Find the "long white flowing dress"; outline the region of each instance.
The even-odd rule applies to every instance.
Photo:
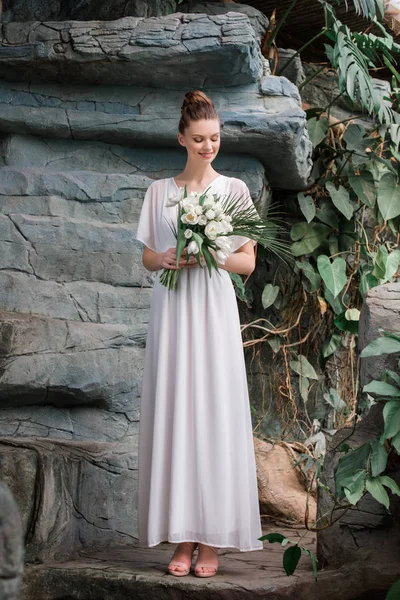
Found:
[[[147,336],[140,411],[138,493],[139,543],[151,547],[165,541],[171,542],[194,541],[221,548],[232,547],[244,551],[259,550],[263,548],[258,496],[252,426],[238,309],[234,290],[228,271],[221,269],[210,277],[206,267],[181,270],[176,290],[170,291],[159,283],[159,270],[153,289]],[[177,207],[165,207],[167,199],[178,193],[178,187],[173,177],[156,181],[147,189],[135,237],[155,252],[163,252],[177,244],[170,226],[176,224]],[[244,204],[252,201],[247,186],[240,179],[219,175],[211,184],[211,193],[245,195]],[[248,241],[245,237],[233,236],[233,252]]]

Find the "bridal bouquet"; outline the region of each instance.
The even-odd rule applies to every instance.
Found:
[[[173,230],[177,240],[176,251],[176,262],[177,266],[185,248],[187,261],[193,255],[203,269],[203,258],[211,277],[213,269],[219,271],[218,262],[223,265],[232,251],[232,241],[228,238],[234,235],[243,236],[256,241],[266,248],[276,252],[277,248],[284,249],[285,244],[276,240],[276,234],[279,226],[269,220],[262,220],[253,204],[243,207],[243,197],[236,195],[223,195],[213,194],[208,191],[187,193],[186,187],[179,190],[178,194],[168,199],[166,206],[178,206],[177,225]],[[164,268],[159,281],[170,290],[174,290],[180,273],[180,269],[172,269]]]

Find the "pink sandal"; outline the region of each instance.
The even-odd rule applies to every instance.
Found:
[[[218,569],[219,568],[212,565],[208,565],[204,563],[203,564],[199,564],[199,559],[197,559],[197,560],[194,571],[195,576],[200,577],[211,577],[216,575]],[[215,553],[218,557],[218,548],[214,548],[210,546],[207,546]],[[199,569],[203,569],[201,568],[213,569],[213,572],[204,572]]]
[[[174,561],[174,558],[172,558],[168,566],[168,573],[175,576],[180,577],[188,575],[190,571],[191,567],[193,553],[196,548],[198,544],[197,542],[182,542],[179,544],[188,544],[192,551],[190,559],[190,565],[188,568],[186,563]],[[170,567],[178,567],[184,567],[184,570],[175,570]],[[177,548],[175,551],[176,552]]]

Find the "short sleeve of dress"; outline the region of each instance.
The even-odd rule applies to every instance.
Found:
[[[232,178],[230,189],[230,194],[240,198],[241,203],[244,209],[254,204],[250,194],[250,192],[246,184],[240,179]],[[233,235],[228,237],[232,242],[232,252],[236,252],[245,244],[250,241],[252,242],[253,246],[255,246],[256,242],[244,236]]]
[[[145,194],[137,227],[136,235],[136,239],[144,244],[152,250],[157,252],[157,234],[156,230],[157,216],[157,191],[155,186],[151,183]]]

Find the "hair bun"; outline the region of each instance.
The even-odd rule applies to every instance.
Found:
[[[184,97],[183,103],[181,109],[181,113],[190,106],[197,105],[207,105],[214,108],[214,105],[210,98],[203,92],[199,90],[195,90],[186,93]]]

